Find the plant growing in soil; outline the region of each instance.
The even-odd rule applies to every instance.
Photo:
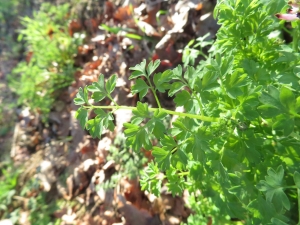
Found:
[[[69,5],[66,4],[58,6],[54,6],[49,3],[44,3],[39,11],[34,14],[33,18],[25,17],[21,21],[24,28],[20,32],[19,40],[23,39],[28,47],[27,52],[26,61],[20,62],[9,77],[9,82],[11,89],[19,95],[18,104],[26,105],[31,109],[38,112],[44,113],[44,118],[46,118],[60,89],[68,86],[73,80],[73,75],[76,70],[74,66],[74,55],[76,54],[78,45],[81,43],[81,35],[70,37],[68,30],[68,19]]]
[[[298,36],[294,36],[293,44],[285,44],[278,34],[282,26],[274,15],[286,8],[284,1],[272,0],[219,1],[214,11],[221,26],[217,34],[217,39],[213,46],[215,51],[197,69],[188,65],[184,71],[180,65],[172,70],[167,70],[161,73],[154,73],[160,63],[159,59],[147,65],[145,60],[134,67],[130,68],[133,72],[129,79],[137,79],[131,89],[132,93],[139,95],[140,100],[150,91],[156,99],[157,109],[138,101],[136,107],[120,106],[110,97],[116,85],[117,75],[112,75],[106,82],[103,75],[99,75],[99,81],[80,89],[74,101],[80,107],[76,113],[82,127],[86,128],[94,138],[100,138],[104,129],[114,130],[113,111],[120,109],[133,110],[133,116],[130,123],[124,123],[126,142],[133,150],[138,151],[142,148],[152,151],[154,159],[145,170],[141,183],[143,188],[159,194],[163,178],[167,182],[167,186],[174,195],[181,194],[186,189],[193,195],[196,201],[204,198],[218,209],[218,217],[212,217],[213,224],[220,224],[221,218],[229,218],[243,221],[247,224],[300,224],[300,167],[299,161],[300,139],[300,88],[299,45]],[[178,112],[162,108],[157,92],[168,92],[169,96],[174,96],[175,107],[184,107],[185,112]],[[171,127],[165,127],[162,121],[168,115],[179,116]],[[106,98],[110,99],[115,104],[108,106],[97,106],[93,104]],[[91,109],[98,116],[88,119],[88,113]],[[297,20],[293,25],[296,35],[300,28]],[[209,217],[212,210],[199,212]],[[158,144],[153,145],[153,138],[158,139]],[[197,194],[200,190],[202,195]]]

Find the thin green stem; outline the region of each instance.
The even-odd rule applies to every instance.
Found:
[[[175,148],[171,150],[171,154],[174,154],[178,149],[178,147],[175,147]]]
[[[150,87],[150,88],[153,93],[157,103],[158,107],[161,108],[161,105],[157,95],[154,88],[152,87]]]
[[[197,101],[198,101],[199,106],[201,115],[204,115],[204,111],[201,99],[201,97],[197,97],[199,96],[194,92],[194,96],[195,96]]]
[[[119,106],[115,101],[110,95],[107,95],[108,98],[117,106]]]
[[[170,110],[167,110],[163,108],[149,108],[147,109],[151,112],[153,112],[159,109],[161,111],[171,115],[176,115],[180,117],[185,117],[197,119],[208,122],[218,122],[219,120],[219,118],[203,116],[204,115],[198,115],[187,113],[178,112]],[[96,106],[93,105],[89,106],[83,106],[84,108],[91,109],[97,108],[104,109],[113,109],[117,110],[120,109],[135,110],[137,109],[137,107],[121,106]]]
[[[180,172],[182,173],[177,173],[178,176],[185,176],[189,175],[189,172]]]
[[[149,77],[146,76],[146,78],[150,86],[150,88],[154,96],[156,101],[159,108],[161,108],[161,105],[155,90],[149,78]]]

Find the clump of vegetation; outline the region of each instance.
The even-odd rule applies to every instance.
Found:
[[[13,91],[17,93],[18,97],[18,104],[27,105],[33,110],[42,113],[46,117],[51,108],[54,101],[59,92],[59,90],[67,86],[72,82],[74,73],[77,70],[74,66],[74,55],[76,54],[78,45],[82,42],[83,35],[75,34],[72,38],[68,32],[68,21],[71,19],[69,15],[69,4],[54,6],[48,3],[44,3],[39,11],[34,14],[33,18],[26,17],[22,18],[22,23],[24,27],[20,32],[19,40],[25,40],[27,48],[27,60],[19,63],[17,67],[12,71],[12,75],[9,77],[10,85]]]
[[[7,163],[0,164],[0,219],[8,219],[15,224],[17,224],[20,218],[20,212],[28,212],[28,216],[27,220],[32,223],[51,224],[57,224],[52,221],[56,221],[55,220],[52,215],[56,208],[55,202],[52,202],[53,198],[49,199],[49,195],[47,199],[47,194],[41,191],[39,182],[36,178],[32,178],[20,185],[21,174],[23,167],[15,167],[12,163],[7,161]]]
[[[15,204],[13,197],[17,194],[17,190],[18,178],[20,174],[20,170],[15,170],[15,168],[11,165],[6,165],[2,162],[0,169],[0,219],[9,218],[13,221],[17,223],[18,217],[15,215],[21,210],[17,208],[13,205]]]
[[[152,108],[146,103],[138,102],[136,107],[122,106],[113,101],[111,95],[116,85],[116,75],[111,76],[105,83],[104,76],[100,75],[98,82],[80,89],[74,101],[80,107],[76,113],[82,127],[88,129],[92,136],[100,139],[103,129],[114,130],[113,115],[110,110],[126,109],[134,111],[131,122],[124,124],[127,145],[137,152],[143,148],[151,151],[155,161],[150,163],[141,182],[143,187],[157,194],[160,194],[161,181],[167,179],[167,186],[173,195],[180,194],[186,189],[199,200],[204,198],[211,202],[210,210],[199,207],[196,211],[200,214],[212,217],[213,224],[221,224],[224,218],[245,221],[246,224],[296,224],[300,219],[300,208],[298,204],[300,197],[299,148],[300,127],[299,64],[299,39],[295,37],[292,44],[287,44],[277,35],[282,26],[274,15],[286,7],[284,1],[272,0],[238,1],[231,0],[218,2],[215,11],[221,27],[217,34],[217,39],[213,46],[213,50],[205,62],[196,68],[189,66],[185,68],[181,66],[159,73],[154,73],[161,61],[150,62],[147,66],[146,60],[132,68],[133,72],[129,79],[137,79],[131,90],[133,94],[138,94],[141,100],[150,91],[156,99],[158,108]],[[168,92],[169,96],[174,96],[174,102],[177,107],[184,106],[184,113],[163,109],[157,96],[158,92]],[[163,125],[162,121],[168,114],[179,116],[171,128]],[[90,104],[89,97],[96,103],[106,98],[112,100],[113,106],[97,106]],[[298,35],[300,27],[297,20],[292,24]],[[97,116],[93,118],[88,118],[88,111],[93,111]],[[154,136],[158,141],[152,142]],[[158,176],[162,170],[163,176]]]

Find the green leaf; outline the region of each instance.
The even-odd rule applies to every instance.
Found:
[[[112,75],[107,81],[105,85],[106,85],[106,90],[108,94],[112,93],[114,91],[116,84],[117,77],[116,75]]]
[[[273,218],[271,219],[272,225],[290,225],[281,220],[277,218]]]
[[[77,105],[81,105],[85,104],[84,92],[82,88],[80,86],[78,93],[77,93],[75,98],[74,99],[74,104]]]
[[[174,155],[178,156],[178,158],[181,163],[185,167],[185,164],[186,166],[188,162],[188,158],[186,154],[182,149],[178,149],[175,153],[172,158],[173,160]],[[184,170],[185,168],[178,168],[177,166],[177,169]]]
[[[130,75],[129,80],[142,76],[146,76],[145,72],[138,71],[134,71],[133,73],[132,71],[131,77]]]
[[[142,117],[137,116],[133,116],[131,119],[131,123],[135,125],[139,125],[142,121],[143,123],[144,118]]]
[[[168,190],[171,191],[173,197],[175,197],[177,195],[182,195],[184,188],[184,179],[177,174],[176,170],[175,170],[170,169],[166,171],[166,176],[169,182],[167,184]]]
[[[231,74],[227,76],[224,83],[228,94],[230,98],[236,99],[239,96],[243,95],[243,90],[242,92],[241,87],[246,86],[248,82],[246,78],[248,77],[248,75],[243,73],[243,70],[240,68],[238,68]]]
[[[200,134],[202,133],[200,131],[197,135],[193,135],[190,139],[189,137],[187,144],[188,142],[187,148],[192,154],[194,160],[197,161],[204,162],[206,159],[205,151],[206,153],[209,149],[209,146],[206,140],[205,139],[204,135]]]
[[[114,118],[111,112],[107,113],[101,109],[97,109],[93,111],[97,114],[97,118],[101,118],[100,119],[102,122],[104,128],[108,128],[109,130],[113,131],[115,126],[113,122]]]
[[[146,125],[148,128],[149,133],[152,133],[158,139],[164,136],[164,135],[166,131],[165,124],[164,126],[163,119],[168,115],[160,109],[156,109],[153,115],[154,117],[151,118]]]
[[[123,29],[119,27],[114,27],[108,26],[104,24],[101,24],[99,28],[101,28],[109,32],[116,34],[120,31]]]
[[[259,101],[265,105],[270,106],[279,110],[282,112],[284,112],[286,111],[284,107],[281,103],[279,99],[279,94],[277,97],[277,92],[278,92],[276,88],[270,88],[269,91],[269,93],[265,92],[261,92],[263,93],[259,96]]]
[[[129,123],[125,123],[123,124],[125,128],[127,128],[124,132],[125,135],[130,137],[131,136],[135,135],[138,131],[140,128],[139,126],[134,124]]]
[[[145,118],[149,117],[149,115],[148,104],[146,103],[137,102],[137,105],[136,110],[133,110],[133,114],[137,116]]]
[[[174,95],[175,93],[179,91],[184,87],[186,86],[184,83],[180,82],[175,82],[173,83],[172,83],[171,87],[168,93],[168,94],[170,97]]]
[[[80,126],[84,129],[86,124],[88,120],[88,110],[83,108],[84,107],[80,107],[76,112],[75,117],[79,120],[80,124]]]
[[[163,147],[164,148],[169,150],[170,151],[177,146],[177,144],[174,139],[173,137],[166,135],[164,135],[163,138],[161,138],[160,142]]]
[[[89,119],[86,125],[86,128],[89,132],[93,138],[98,138],[100,139],[102,134],[103,128],[103,120],[99,120],[101,119],[98,117],[95,118],[90,120]]]
[[[258,183],[257,188],[261,191],[265,192],[267,201],[272,202],[275,206],[278,211],[281,211],[282,207],[283,207],[288,210],[290,209],[290,202],[288,198],[284,192],[284,190],[282,186],[282,182],[284,174],[284,170],[282,166],[280,165],[275,172],[275,169],[269,168],[267,172],[268,174],[269,175],[265,177],[266,181],[262,180]]]
[[[231,74],[227,76],[226,75],[225,86],[228,88],[237,87],[241,87],[247,85],[247,79],[245,79],[249,76],[247,74],[243,74],[243,70],[240,68],[238,69],[237,69]]]
[[[280,115],[276,117],[276,123],[275,121],[272,127],[273,130],[283,130],[284,132],[284,136],[287,136],[291,134],[294,130],[294,124],[295,126],[294,119],[292,118],[290,118],[283,114]]]
[[[154,146],[152,151],[152,155],[154,156],[156,162],[157,162],[159,166],[162,170],[166,170],[170,168],[170,160],[171,154],[170,152],[158,147]]]
[[[221,73],[220,75],[225,77],[226,76],[227,78],[227,74],[230,73],[233,67],[233,65],[234,59],[232,54],[231,56],[229,52],[229,56],[223,60],[222,60],[220,72]],[[219,54],[216,54],[216,59],[218,59]],[[236,72],[232,73],[235,74],[235,73]],[[220,65],[219,62],[218,64]]]
[[[137,34],[130,33],[126,33],[125,35],[126,37],[138,40],[142,40],[143,38],[143,37]]]
[[[128,70],[133,70],[133,72],[131,76],[130,75],[129,79],[133,79],[138,77],[141,76],[147,76],[146,69],[145,71],[146,65],[146,60],[144,59],[141,63],[136,65],[136,66],[128,68],[130,69]]]
[[[177,67],[172,70],[174,79],[178,79],[181,80],[182,78],[182,66],[179,64]]]
[[[283,106],[285,107],[290,111],[295,112],[295,97],[292,91],[286,87],[283,86],[280,91],[280,100]]]
[[[176,94],[176,98],[175,96],[174,101],[176,104],[176,106],[182,106],[186,104],[191,98],[191,96],[189,92],[185,90],[181,91],[180,93]]]
[[[170,156],[170,152],[165,150],[165,149],[158,147],[154,146],[153,149],[152,154],[155,158],[157,162],[159,162],[163,160],[169,156]]]
[[[150,76],[160,64],[160,60],[158,59],[156,60],[154,62],[152,61],[151,60],[147,67],[148,76]]]
[[[294,177],[294,181],[298,189],[300,189],[300,174],[297,170],[294,174],[293,179]]]
[[[137,135],[137,137],[142,143],[142,144],[146,150],[151,150],[152,148],[153,147],[151,142],[150,139],[151,138],[149,133],[144,129],[143,129],[139,131]],[[137,149],[136,147],[135,149]]]
[[[98,78],[98,82],[94,82],[90,85],[88,86],[88,90],[92,92],[99,92],[105,94],[103,93],[107,94],[106,93],[104,82],[104,76],[105,75],[101,74],[100,75]]]
[[[95,102],[98,102],[102,100],[106,97],[106,93],[98,92],[99,91],[95,92],[94,92],[91,97],[93,98]]]
[[[197,78],[199,74],[195,71],[195,68],[191,66],[187,66],[186,72],[184,74],[184,78],[188,81],[188,85],[189,84],[191,88],[194,88],[194,86],[196,79]]]
[[[180,183],[176,182],[169,181],[167,184],[168,189],[172,194],[173,198],[174,197],[177,195],[179,195],[183,193],[183,188],[178,184]]]
[[[272,203],[268,202],[259,195],[258,194],[258,198],[249,203],[249,204],[247,207],[248,210],[253,213],[254,218],[258,218],[262,219],[262,224],[266,224],[269,223],[272,217],[272,216],[276,215],[276,212],[274,207]]]
[[[146,131],[144,127],[140,127],[140,126],[128,123],[123,123],[124,127],[127,128],[124,132],[125,136],[127,137],[126,142],[129,146],[132,146],[133,150],[138,151],[143,147],[147,150],[149,150],[152,148],[152,144],[150,140],[150,134]]]
[[[157,175],[161,172],[160,171],[157,165],[152,162],[149,162],[147,167],[141,172],[142,174],[140,181],[142,190],[146,190],[150,191],[157,196],[159,196],[161,192],[162,180],[163,179],[164,179],[164,176],[160,176],[163,178],[160,178],[159,180]]]
[[[286,210],[290,210],[290,202],[288,198],[283,189],[277,189],[274,194],[273,199],[274,204],[277,209],[281,209],[282,204],[283,206]]]
[[[164,111],[159,108],[158,109],[154,111],[154,117],[161,120],[165,118],[168,114]]]
[[[95,109],[94,111],[97,116],[93,119],[87,121],[86,128],[89,132],[93,138],[98,138],[100,139],[102,135],[104,129],[108,129],[112,131],[114,130],[115,126],[113,122],[114,119],[112,114],[111,112],[107,113],[101,109]]]
[[[166,131],[166,129],[163,123],[163,122],[158,119],[156,119],[155,122],[154,128],[152,132],[154,136],[158,139],[163,136]]]
[[[153,80],[156,90],[157,90],[163,93],[165,92],[165,90],[170,88],[170,84],[168,82],[172,80],[172,72],[171,70],[167,70],[162,73],[153,74],[155,75],[154,76]]]
[[[228,96],[233,99],[235,99],[239,96],[243,95],[243,94],[242,90],[238,87],[232,87],[228,89],[227,90]]]
[[[136,80],[136,84],[133,85],[131,89],[131,92],[134,94],[139,93],[139,98],[141,101],[143,97],[147,94],[149,87],[143,79],[139,78]]]
[[[220,86],[217,81],[218,75],[216,72],[212,71],[208,71],[203,75],[202,79],[197,78],[197,81],[195,83],[195,90],[199,92],[204,91],[211,91],[219,87]]]
[[[275,117],[280,114],[281,114],[281,110],[272,106],[268,105],[264,105],[257,107],[257,108],[259,112],[262,116],[264,118],[271,118]]]

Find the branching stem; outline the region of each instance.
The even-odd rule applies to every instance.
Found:
[[[157,109],[161,110],[161,111],[171,115],[176,115],[180,117],[187,117],[197,119],[208,122],[218,122],[219,120],[219,118],[203,116],[204,115],[198,115],[186,113],[178,112],[170,110],[167,110],[163,108],[148,108],[149,111],[152,112],[156,111]],[[105,109],[112,109],[116,110],[120,109],[135,110],[137,109],[137,107],[121,106],[97,106],[91,105],[89,106],[83,106],[84,108],[91,109],[98,109],[96,108]]]
[[[115,101],[110,95],[107,95],[107,96],[115,105],[119,107],[119,106]]]

